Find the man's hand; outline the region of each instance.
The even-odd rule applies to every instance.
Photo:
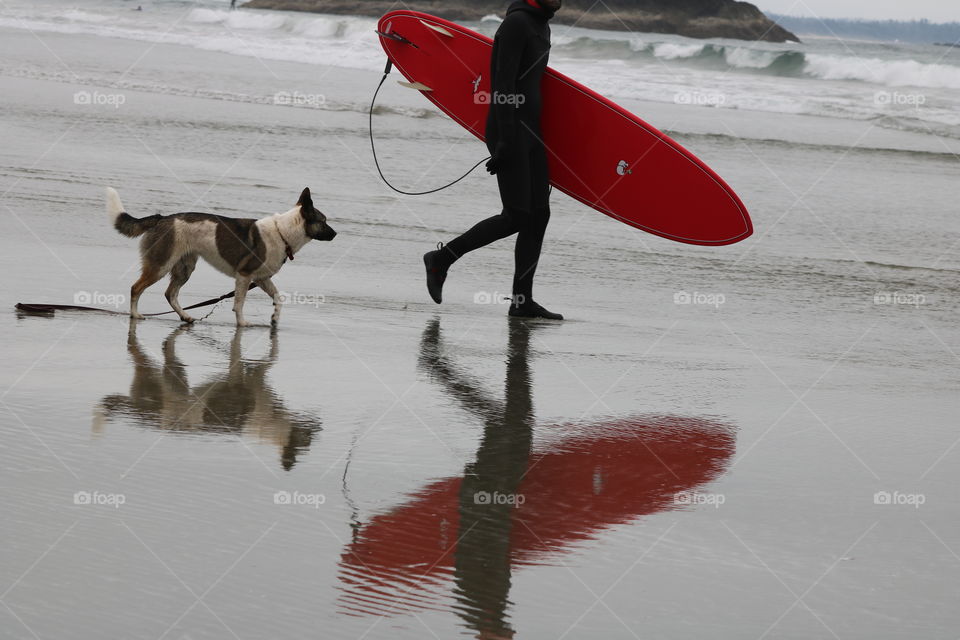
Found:
[[[489,161],[486,164],[487,171],[492,175],[496,175],[501,169],[512,152],[509,146],[505,141],[502,140],[497,143]]]

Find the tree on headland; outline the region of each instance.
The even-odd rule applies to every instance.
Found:
[[[797,17],[771,14],[772,18],[787,29],[801,34],[870,40],[912,42],[913,43],[935,43],[949,45],[960,45],[960,23],[933,23],[928,20],[900,21],[891,20],[879,21],[852,19],[840,19]]]

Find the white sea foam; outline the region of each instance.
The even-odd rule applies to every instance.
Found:
[[[765,69],[771,66],[777,59],[782,54],[778,52],[744,47],[728,48],[724,49],[724,56],[725,60],[730,66],[745,69]]]
[[[876,58],[845,57],[813,54],[806,55],[807,64],[805,70],[808,75],[827,80],[854,80],[895,87],[913,86],[918,87],[960,89],[960,67],[942,64],[925,64],[912,60],[883,60]]]
[[[223,23],[226,19],[229,12],[225,11],[215,10],[200,8],[196,8],[191,11],[186,20],[190,22],[206,24],[215,23]]]
[[[287,24],[287,17],[282,14],[270,15],[265,15],[261,12],[231,11],[226,21],[226,25],[233,29],[255,30],[264,31],[278,30],[284,28]]]
[[[692,58],[702,53],[705,45],[699,44],[692,44],[669,42],[665,42],[654,45],[654,55],[658,58],[666,60],[671,60],[683,58]]]
[[[111,20],[110,16],[92,13],[85,11],[75,9],[71,9],[63,12],[63,17],[67,20],[73,22],[78,22],[101,23]]]
[[[649,48],[649,44],[645,40],[638,36],[634,35],[629,39],[629,46],[632,52],[640,52],[645,51]]]
[[[346,31],[346,21],[326,17],[305,21],[299,21],[293,26],[292,31],[294,34],[308,37],[325,38],[329,38],[342,37]]]

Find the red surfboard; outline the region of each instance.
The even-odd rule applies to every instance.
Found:
[[[561,73],[549,68],[542,83],[543,102],[542,127],[552,186],[602,213],[647,232],[682,243],[712,246],[734,244],[752,235],[751,217],[737,195],[716,173],[685,148],[637,116]],[[446,20],[416,11],[400,10],[385,14],[378,23],[381,44],[392,63],[409,82],[408,86],[421,91],[433,104],[483,141],[489,107],[492,39]],[[563,105],[563,109],[551,109],[549,105]]]

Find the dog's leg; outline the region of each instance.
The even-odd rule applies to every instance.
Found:
[[[236,325],[239,327],[245,327],[250,325],[244,320],[243,313],[243,307],[245,299],[251,280],[249,276],[238,275],[236,277],[234,304],[234,310],[236,318]]]
[[[275,327],[278,325],[282,304],[282,300],[279,292],[270,278],[267,277],[257,281],[258,286],[268,295],[272,298],[273,301],[274,311],[271,318],[271,325]]]
[[[162,271],[144,264],[140,278],[131,286],[130,316],[135,319],[144,319],[144,316],[138,312],[138,301],[143,292],[150,286],[154,284],[165,275]]]
[[[184,322],[189,323],[193,323],[194,319],[183,310],[178,299],[178,295],[181,288],[189,279],[196,266],[198,257],[194,254],[185,256],[174,266],[171,272],[171,277],[169,285],[165,293],[166,298],[173,309]]]

